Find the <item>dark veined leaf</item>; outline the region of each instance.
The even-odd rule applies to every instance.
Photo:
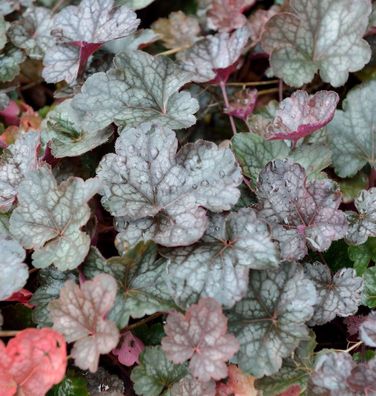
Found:
[[[304,274],[303,268],[299,264],[285,263],[276,271],[250,271],[250,277],[248,295],[235,305],[231,311],[227,312],[229,320],[229,330],[235,334],[240,343],[240,349],[236,357],[239,366],[242,370],[259,378],[265,375],[271,375],[277,372],[282,366],[282,359],[288,357],[297,347],[300,341],[308,336],[308,327],[304,324],[310,320],[314,312],[314,306],[316,302],[316,291],[314,285]]]
[[[180,382],[175,383],[171,389],[171,396],[216,396],[216,390],[215,381],[202,382],[193,377],[193,376],[189,374],[179,381]]]
[[[364,275],[363,273],[364,284],[363,299],[363,303],[369,307],[370,308],[376,308],[376,265],[365,270]]]
[[[368,317],[360,326],[359,332],[360,338],[365,344],[371,347],[376,347],[376,314],[375,312],[371,312]]]
[[[47,396],[89,396],[87,385],[86,381],[84,377],[79,375],[72,370],[68,370],[66,375],[62,382],[52,388],[47,394]]]
[[[196,378],[204,382],[206,382],[212,379],[217,380],[227,377],[228,373],[227,367],[225,362],[231,358],[239,350],[239,343],[233,335],[227,333],[227,319],[222,311],[221,305],[215,300],[211,298],[201,298],[198,303],[191,306],[184,315],[175,311],[168,315],[165,327],[166,337],[161,340],[162,348],[166,354],[167,358],[177,364],[182,363],[190,359],[189,368],[191,374]]]

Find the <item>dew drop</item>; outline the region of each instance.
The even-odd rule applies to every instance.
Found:
[[[206,187],[210,184],[209,183],[207,180],[203,180],[201,183],[202,186]]]
[[[152,148],[150,152],[151,156],[153,160],[156,159],[159,154],[159,150],[156,148]]]
[[[196,184],[193,184],[192,187],[195,191],[198,187]]]
[[[220,177],[224,177],[225,175],[225,173],[222,169],[219,173]]]
[[[215,231],[219,232],[218,231],[220,230],[220,227],[219,226],[215,226]]]
[[[135,152],[135,146],[134,145],[130,145],[128,149],[129,153],[131,153],[131,154]]]

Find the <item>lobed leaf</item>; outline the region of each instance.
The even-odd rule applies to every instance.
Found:
[[[371,347],[376,347],[376,314],[373,312],[371,312],[368,317],[360,326],[359,331],[360,339],[367,345]]]
[[[214,380],[207,382],[202,382],[193,377],[189,374],[173,385],[171,389],[171,396],[216,396],[216,388]]]

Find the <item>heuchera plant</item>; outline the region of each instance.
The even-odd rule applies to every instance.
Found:
[[[376,396],[376,2],[369,0],[0,0],[0,396],[317,396]]]

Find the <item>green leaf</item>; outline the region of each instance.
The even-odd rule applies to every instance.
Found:
[[[137,10],[147,7],[149,5],[155,1],[153,0],[119,0],[115,1],[120,5],[124,5],[130,8],[130,9]]]
[[[348,78],[349,72],[359,71],[370,60],[371,52],[369,45],[362,37],[366,31],[371,10],[371,3],[367,0],[348,0],[344,1],[332,0],[291,0],[286,11],[276,15],[267,23],[262,40],[262,46],[270,55],[271,68],[274,74],[285,81],[288,85],[299,87],[312,81],[315,75],[319,70],[321,79],[335,87],[344,85]],[[337,29],[331,28],[340,24],[341,28]]]
[[[362,276],[364,272],[367,268],[371,260],[376,262],[376,238],[372,238],[370,237],[364,244],[356,246],[348,246],[348,254],[349,258],[353,261],[353,266],[356,271],[358,276]]]
[[[281,368],[277,373],[271,376],[256,380],[255,384],[256,388],[262,390],[265,395],[272,396],[278,395],[296,383],[300,386],[302,394],[307,388],[310,375],[310,370],[313,366],[314,360],[314,350],[317,345],[314,334],[312,331],[310,338],[301,341],[298,347],[291,357],[285,359]]]
[[[337,110],[333,120],[327,127],[328,138],[332,152],[332,158],[334,167],[337,174],[341,177],[350,177],[354,175],[368,163],[374,168],[376,164],[376,147],[374,143],[376,138],[376,124],[374,116],[374,109],[376,105],[376,81],[371,81],[354,87],[348,94],[342,105],[343,110]]]
[[[339,180],[338,183],[340,185],[340,189],[342,193],[342,199],[344,203],[352,203],[362,190],[367,189],[368,185],[368,177],[366,173],[362,172],[358,172],[354,177]]]
[[[308,335],[308,328],[305,324],[312,316],[314,311],[313,307],[316,302],[316,291],[312,282],[305,277],[303,269],[300,265],[292,263],[284,263],[278,271],[251,271],[250,275],[249,290],[247,296],[235,305],[232,310],[228,312],[229,322],[229,331],[237,336],[241,346],[237,356],[237,361],[241,369],[257,377],[275,374],[282,367],[282,358],[288,357],[296,348],[302,339],[306,339]]]
[[[109,318],[117,323],[120,328],[125,327],[128,323],[130,317],[135,318],[141,318],[146,315],[150,315],[159,311],[167,311],[176,307],[169,294],[165,279],[166,263],[162,260],[156,260],[157,252],[157,248],[155,244],[151,242],[141,242],[122,257],[113,257],[106,262],[100,259],[93,249],[90,255],[84,266],[84,271],[85,275],[91,278],[100,273],[106,273],[112,275],[117,281],[119,290],[117,296],[114,306],[109,315]]]
[[[174,129],[186,128],[197,122],[193,114],[198,111],[198,103],[187,91],[179,92],[183,85],[191,81],[191,74],[183,71],[172,61],[166,57],[156,57],[141,51],[131,51],[133,52],[118,54],[114,60],[114,68],[106,73],[97,73],[89,77],[83,86],[80,94],[76,95],[73,101],[73,107],[83,112],[83,127],[88,130],[102,129],[114,122],[119,126],[136,127],[143,122],[152,122]]]
[[[17,49],[11,48],[0,54],[0,82],[5,82],[12,81],[20,72],[20,64],[24,61],[25,57],[22,51]]]
[[[364,283],[363,300],[363,304],[367,305],[370,308],[376,308],[376,266],[372,266],[374,267],[369,268],[365,271],[363,275]]]
[[[47,396],[89,396],[86,380],[81,376],[78,375],[72,371],[69,371],[63,381],[53,387],[47,394]]]
[[[160,347],[146,347],[140,358],[140,365],[132,369],[131,378],[134,384],[134,390],[137,395],[148,396],[170,396],[170,388],[187,374],[187,370],[185,365],[176,365],[169,361]]]

